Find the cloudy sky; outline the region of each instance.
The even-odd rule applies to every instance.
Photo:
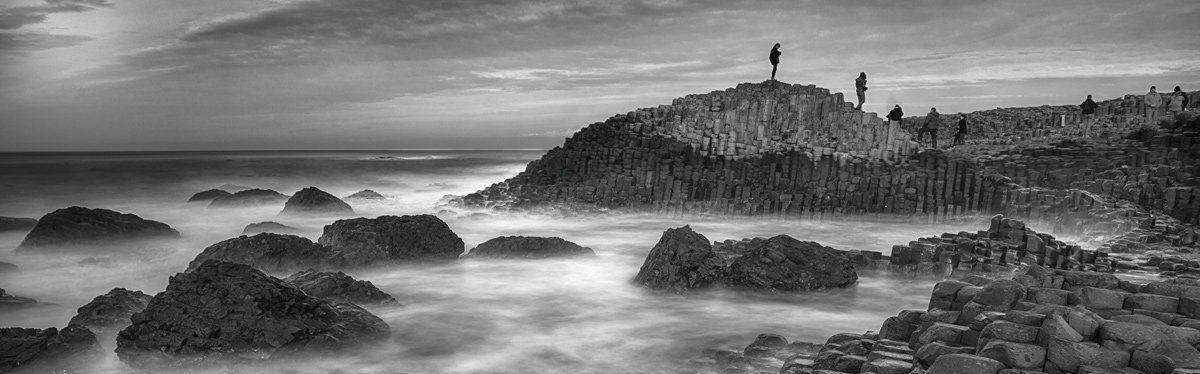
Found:
[[[1200,90],[1200,1],[1059,0],[989,1],[606,0],[602,1],[338,0],[0,0],[0,151],[275,149],[317,149],[550,148],[580,127],[632,109],[670,103],[671,98],[765,80],[770,75],[766,54],[775,41],[784,44],[779,79],[851,92],[858,71],[869,72],[872,89],[866,110],[880,112],[897,102],[915,113],[936,105],[943,112],[1029,105],[1078,103],[1088,92],[1102,99],[1143,92],[1152,84]]]

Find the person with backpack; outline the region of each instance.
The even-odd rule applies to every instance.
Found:
[[[857,97],[858,101],[857,110],[862,110],[862,106],[865,101],[865,92],[867,89],[867,77],[865,72],[860,72],[860,76],[856,79],[855,84]]]
[[[1082,123],[1082,131],[1084,137],[1090,137],[1090,130],[1095,120],[1095,111],[1098,107],[1098,104],[1093,100],[1092,95],[1087,95],[1087,98],[1080,104],[1081,112],[1083,118]]]
[[[894,122],[897,127],[902,126],[902,121],[904,113],[903,112],[900,105],[896,104],[886,117],[889,121]]]
[[[940,113],[936,112],[936,108],[931,108],[931,111],[927,114],[925,122],[923,126],[918,131],[917,141],[920,142],[924,133],[930,133],[932,138],[932,147],[937,149],[937,135],[940,125]]]
[[[777,73],[777,67],[780,61],[780,57],[781,53],[779,50],[782,44],[776,43],[771,50],[769,56],[769,60],[772,65],[771,81],[775,81],[776,71]]]
[[[1177,85],[1167,101],[1167,110],[1177,117],[1184,109],[1187,101],[1187,96]]]
[[[955,146],[964,144],[963,140],[966,133],[968,124],[967,119],[967,115],[960,113],[960,118],[957,124],[957,131],[954,137],[953,141],[952,146]]]

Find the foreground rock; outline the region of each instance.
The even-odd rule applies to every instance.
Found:
[[[0,232],[11,231],[23,231],[31,229],[39,222],[36,219],[28,218],[4,217],[0,215]]]
[[[333,248],[334,254],[333,262],[343,266],[359,266],[395,263],[455,260],[464,252],[464,242],[441,219],[431,215],[412,215],[408,216],[382,216],[375,218],[359,218],[339,220],[325,227],[319,243]]]
[[[159,369],[208,366],[229,363],[242,363],[321,354],[332,354],[378,342],[390,334],[389,328],[382,320],[359,307],[350,303],[337,304],[311,296],[284,281],[267,275],[247,265],[218,261],[206,261],[191,272],[177,274],[171,278],[166,290],[154,296],[145,310],[132,316],[132,325],[118,333],[116,353],[122,361],[137,369]]]
[[[28,372],[73,372],[101,354],[99,345],[93,332],[82,326],[69,326],[61,330],[52,327],[46,329],[24,328],[13,327],[9,328],[0,328],[0,372],[20,370]]]
[[[634,280],[638,284],[649,288],[666,290],[683,293],[689,290],[706,288],[718,284],[723,276],[725,263],[713,250],[709,240],[702,235],[695,232],[688,225],[680,228],[669,229],[665,231],[657,244],[652,248]]]
[[[283,280],[302,290],[311,296],[335,302],[347,302],[361,305],[374,304],[399,304],[395,298],[380,290],[369,281],[357,280],[341,272],[323,272],[312,269],[308,269],[294,274]]]
[[[205,248],[188,266],[188,271],[192,271],[208,261],[217,260],[250,265],[267,272],[276,273],[285,273],[310,268],[327,268],[330,264],[331,252],[329,248],[318,244],[300,236],[269,233],[261,233],[251,236],[242,236],[222,241]]]
[[[28,307],[37,305],[38,303],[35,299],[13,295],[7,293],[4,289],[0,288],[0,310]]]
[[[506,236],[491,239],[480,244],[471,250],[466,256],[470,257],[501,258],[538,259],[546,258],[594,255],[596,253],[591,249],[557,237],[540,237]]]
[[[767,239],[756,238],[749,243],[744,253],[730,264],[725,273],[724,283],[729,286],[784,291],[812,290],[835,287],[844,287],[854,284],[858,278],[854,264],[841,252],[814,242],[800,241],[785,235],[780,235]]]
[[[227,196],[221,196],[212,200],[208,207],[239,207],[250,206],[271,205],[280,203],[288,199],[289,197],[273,190],[267,189],[250,189],[237,192]]]
[[[187,202],[210,202],[213,200],[220,198],[227,198],[233,195],[233,194],[225,190],[219,189],[211,189],[205,191],[199,192],[193,195],[189,198]]]
[[[343,198],[347,200],[353,199],[368,200],[383,200],[387,198],[383,195],[378,193],[378,192],[368,189],[351,194]]]
[[[281,214],[355,214],[350,205],[333,195],[314,187],[307,187],[295,193],[292,197],[288,199]]]
[[[43,247],[106,244],[131,240],[161,238],[179,238],[179,232],[164,223],[143,219],[137,215],[121,213],[105,209],[92,209],[75,206],[57,210],[42,217],[16,250],[29,250]]]
[[[291,234],[298,233],[300,230],[296,228],[271,221],[266,221],[247,225],[243,230],[242,235],[253,235],[266,232],[284,234]]]
[[[152,297],[139,291],[133,291],[122,288],[115,288],[105,294],[97,297],[77,310],[77,314],[70,320],[69,325],[78,325],[85,326],[96,331],[101,331],[124,328],[130,324],[130,317],[135,313],[142,311]]]

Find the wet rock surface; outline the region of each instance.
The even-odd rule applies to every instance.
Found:
[[[250,206],[273,205],[286,201],[289,197],[273,190],[267,189],[250,189],[237,192],[227,196],[219,196],[210,201],[209,207],[218,208],[228,208]]]
[[[48,247],[60,248],[80,245],[113,244],[125,241],[145,239],[179,238],[179,232],[164,223],[143,219],[136,215],[117,212],[105,209],[94,209],[75,206],[57,210],[42,217],[37,224],[26,236],[17,249],[31,251]]]
[[[556,237],[541,237],[505,236],[491,239],[482,243],[470,250],[466,257],[523,259],[534,259],[564,257],[587,256],[596,254],[591,248],[583,247],[575,243]]]
[[[325,227],[323,234],[317,242],[333,249],[333,262],[343,266],[361,266],[391,263],[426,262],[435,262],[456,260],[464,251],[464,242],[441,219],[431,215],[410,215],[406,216],[382,216],[375,218],[359,218],[339,220]]]
[[[293,227],[276,222],[270,221],[266,221],[247,225],[243,230],[242,235],[254,235],[265,232],[281,234],[294,234],[300,231],[298,228]]]
[[[151,296],[135,290],[133,291],[122,288],[115,288],[107,293],[97,297],[77,310],[77,314],[71,318],[69,325],[80,325],[96,331],[117,330],[122,329],[130,324],[130,317],[135,313],[142,311],[150,300]]]
[[[313,242],[309,239],[293,235],[269,233],[262,233],[251,236],[241,236],[216,243],[204,249],[188,266],[189,272],[210,260],[216,260],[247,264],[264,271],[275,273],[286,273],[309,268],[327,268],[332,266],[331,259],[332,253],[330,248]]]
[[[132,315],[132,324],[117,335],[117,354],[122,361],[135,368],[164,370],[168,368],[201,367],[212,365],[280,359],[294,355],[347,354],[346,350],[375,343],[389,335],[390,329],[381,319],[355,305],[347,303],[338,304],[312,296],[282,280],[264,274],[248,265],[211,260],[205,262],[192,271],[175,275],[171,278],[166,290],[154,296],[144,311]]]
[[[347,302],[361,305],[376,304],[399,304],[395,298],[379,289],[369,281],[357,280],[342,272],[323,272],[312,269],[308,269],[289,276],[283,280],[293,285],[312,296],[336,302]]]
[[[0,372],[18,371],[23,372],[76,372],[91,360],[101,354],[100,347],[93,332],[82,326],[69,326],[60,330],[52,327],[45,329],[10,327],[0,329]]]
[[[688,226],[666,230],[656,245],[651,249],[633,282],[648,288],[680,292],[686,292],[690,290],[707,288],[718,284],[724,273],[725,262],[712,250],[712,246],[706,237],[694,231]]]
[[[38,219],[26,218],[6,217],[0,216],[0,232],[11,231],[19,231],[30,230],[37,224]]]
[[[348,204],[335,196],[319,189],[315,187],[307,187],[297,192],[286,201],[285,206],[281,214],[285,215],[290,214],[302,215],[309,214],[354,214],[352,207]]]

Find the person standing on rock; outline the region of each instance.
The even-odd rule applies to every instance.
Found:
[[[1151,86],[1149,92],[1143,97],[1146,108],[1146,117],[1148,122],[1152,122],[1158,118],[1159,110],[1163,103],[1162,97],[1156,90],[1156,86]]]
[[[936,108],[931,108],[931,111],[927,114],[925,122],[923,126],[918,131],[917,141],[920,142],[924,133],[930,133],[932,138],[932,147],[936,149],[937,145],[938,132],[940,125],[940,113],[936,112]]]
[[[1190,102],[1190,99],[1186,92],[1183,91],[1180,86],[1176,86],[1174,89],[1175,92],[1179,92],[1182,97],[1182,107],[1185,111],[1187,109]]]
[[[865,72],[860,72],[859,77],[855,80],[856,92],[858,101],[857,110],[862,110],[862,106],[865,101],[865,91],[868,89],[866,85],[867,83],[867,77]]]
[[[953,141],[952,146],[956,146],[964,144],[963,139],[967,131],[967,126],[968,126],[966,114],[959,113],[960,118],[957,124],[957,131]]]
[[[1168,100],[1167,105],[1167,110],[1174,116],[1178,116],[1183,110],[1184,106],[1186,102],[1186,94],[1182,92],[1181,88],[1177,85]]]
[[[779,65],[781,52],[779,50],[782,44],[776,43],[771,50],[769,56],[769,60],[772,65],[771,81],[777,80],[775,78],[777,70],[778,63]]]
[[[1099,107],[1097,103],[1093,101],[1092,95],[1087,95],[1087,98],[1080,104],[1081,112],[1083,118],[1082,123],[1082,131],[1084,137],[1090,137],[1090,130],[1095,120],[1095,110]]]
[[[886,117],[890,122],[895,122],[896,126],[902,126],[902,119],[904,114],[902,110],[900,105],[896,104]]]

